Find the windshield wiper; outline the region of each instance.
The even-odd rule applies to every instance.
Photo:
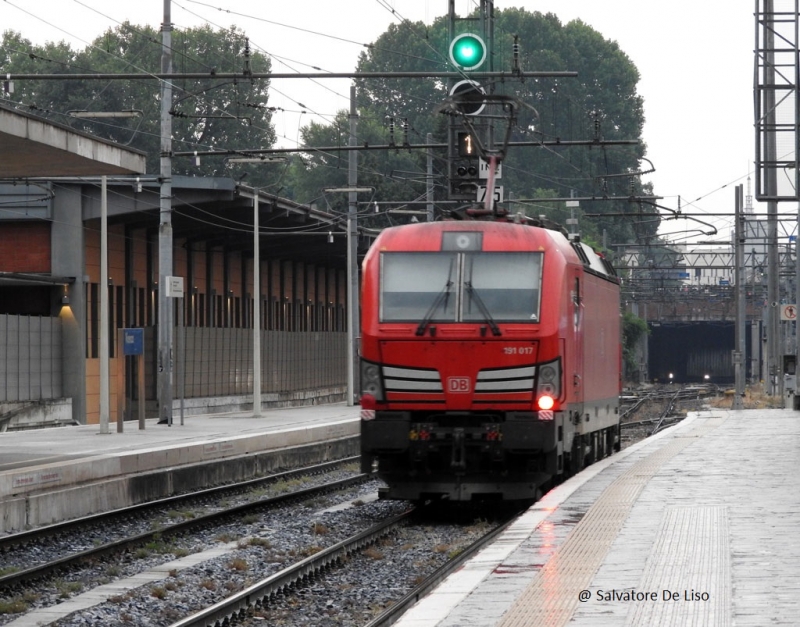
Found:
[[[424,335],[427,326],[438,308],[444,300],[446,310],[446,303],[453,283],[451,279],[453,268],[453,259],[451,259],[446,283],[442,290],[441,290],[421,321],[416,330],[415,335],[420,336]]]
[[[470,281],[465,281],[464,283],[467,292],[474,300],[488,325],[489,325],[494,336],[500,336],[501,332],[488,309],[480,297]]]
[[[450,289],[454,283],[450,280],[448,280],[443,289],[439,293],[424,317],[418,326],[415,333],[418,337],[424,335],[427,326],[435,313],[444,300],[445,302],[450,293]]]

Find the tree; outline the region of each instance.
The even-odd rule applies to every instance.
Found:
[[[64,74],[65,80],[17,81],[13,98],[19,104],[57,122],[145,151],[149,172],[159,172],[160,142],[160,85],[157,80],[68,80],[69,73],[161,73],[161,34],[148,26],[135,26],[127,22],[107,31],[83,50],[74,50],[65,42],[36,46],[13,31],[4,32],[0,52],[0,70],[4,73],[45,73]],[[234,81],[209,78],[198,80],[175,79],[173,91],[173,145],[175,151],[271,147],[275,140],[268,100],[269,81],[261,79]],[[174,32],[172,38],[174,72],[243,72],[247,58],[251,71],[261,73],[270,71],[270,60],[262,54],[248,52],[245,35],[234,26],[224,31],[205,26]],[[199,167],[188,159],[174,159],[173,170],[176,174],[217,175],[225,173],[223,159],[204,159]],[[103,111],[140,110],[141,118],[95,120],[69,117],[68,112],[74,110]]]
[[[638,372],[637,353],[638,344],[642,338],[649,334],[649,330],[646,321],[631,313],[626,311],[623,315],[622,320],[622,342],[624,370],[628,377],[634,373]]]
[[[579,78],[506,80],[484,85],[491,91],[517,97],[526,104],[513,130],[512,141],[623,139],[641,139],[644,118],[642,98],[635,92],[639,76],[635,66],[614,41],[610,41],[578,19],[563,26],[555,15],[517,9],[495,11],[495,70],[510,70],[514,35],[519,35],[521,68],[530,71],[576,70]],[[528,203],[513,204],[512,211],[521,209],[530,215],[566,215],[563,203],[542,205],[537,198],[581,196],[629,196],[653,193],[635,174],[640,171],[646,146],[641,142],[636,146],[527,147],[510,149],[503,166],[503,186],[518,199],[534,199]],[[434,108],[447,97],[447,84],[437,79],[375,79],[357,80],[359,111],[363,119],[407,118],[412,143],[423,143],[428,132],[436,143],[447,142],[447,116],[433,114]],[[429,26],[418,22],[390,26],[361,56],[356,70],[364,72],[451,70],[447,63],[448,19],[440,16]],[[582,204],[580,210],[586,213],[627,215],[594,218],[595,229],[588,229],[585,219],[581,228],[600,240],[605,229],[612,242],[621,243],[656,234],[658,226],[653,209],[624,201],[597,200]],[[446,197],[446,153],[437,154],[437,199]],[[416,165],[414,172],[424,173],[424,151],[409,156]],[[295,172],[294,193],[299,194],[307,179],[302,172]]]
[[[375,207],[375,201],[385,202],[401,199],[408,201],[424,197],[426,186],[419,165],[419,155],[402,148],[402,129],[395,129],[395,150],[363,151],[358,155],[358,186],[375,188],[371,195],[359,193],[359,219],[362,226],[378,228],[388,226],[394,223],[390,210],[399,205],[393,204]],[[323,208],[343,213],[347,211],[348,195],[342,193],[324,194],[325,188],[346,186],[348,181],[349,151],[314,151],[310,150],[293,159],[293,165],[282,193],[301,203],[315,202]],[[349,142],[349,113],[342,111],[337,115],[333,124],[327,125],[312,123],[300,130],[304,146],[347,146]],[[388,145],[392,139],[386,120],[360,115],[358,121],[359,145]]]

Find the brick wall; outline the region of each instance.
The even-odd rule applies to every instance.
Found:
[[[51,269],[51,241],[50,224],[46,222],[8,222],[2,221],[0,225],[0,272],[14,272],[49,273]]]

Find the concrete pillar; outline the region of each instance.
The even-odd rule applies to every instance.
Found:
[[[86,424],[86,318],[85,248],[81,188],[77,186],[61,186],[53,199],[53,220],[51,228],[51,271],[53,275],[76,278],[67,288],[69,304],[62,306],[59,316],[62,321],[62,358],[61,369],[63,395],[72,399],[72,418],[81,424]]]

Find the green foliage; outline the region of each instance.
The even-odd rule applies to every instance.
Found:
[[[517,97],[532,108],[522,110],[510,140],[516,141],[640,140],[644,121],[642,98],[636,92],[639,70],[616,44],[579,20],[563,25],[555,15],[512,8],[496,12],[494,70],[510,70],[513,36],[518,34],[521,47],[520,65],[524,71],[578,71],[578,78],[529,78],[522,81],[507,79],[483,85],[501,94]],[[582,202],[579,214],[627,214],[622,216],[580,218],[580,233],[594,242],[602,240],[604,232],[612,244],[655,235],[658,225],[652,209],[623,201],[602,200],[605,196],[627,196],[653,193],[649,186],[630,174],[640,171],[645,148],[642,142],[634,146],[512,147],[504,162],[502,185],[515,197],[510,210],[562,219],[570,215],[563,203],[540,203],[539,198],[580,196],[598,199]],[[372,78],[358,80],[359,143],[387,143],[387,120],[394,119],[397,126],[407,118],[410,144],[424,143],[429,132],[434,143],[446,143],[448,117],[432,112],[448,95],[446,80]],[[369,72],[452,70],[447,61],[449,38],[447,17],[440,17],[428,26],[420,22],[392,25],[360,56],[357,71]],[[426,155],[419,151],[380,156],[367,152],[359,153],[359,184],[376,186],[375,201],[420,198]],[[347,153],[310,158],[293,166],[291,192],[298,201],[319,197],[321,187],[346,183]],[[347,115],[342,111],[333,126],[308,125],[302,138],[309,145],[339,145],[348,143]],[[436,199],[445,199],[447,164],[444,150],[435,154]],[[342,208],[347,199],[324,199],[332,206]]]
[[[68,598],[74,594],[79,592],[83,589],[84,585],[83,583],[75,581],[66,581],[60,580],[56,582],[55,587],[59,594],[59,598],[63,599]]]
[[[425,182],[417,160],[419,156],[399,147],[395,150],[365,151],[358,154],[358,187],[374,187],[373,195],[359,194],[359,201],[364,202],[359,207],[359,224],[369,227],[385,227],[391,223],[386,207],[375,209],[374,201],[401,199],[413,200],[425,196]],[[309,151],[294,161],[294,166],[287,176],[286,193],[297,202],[305,203],[314,202],[322,209],[343,212],[347,211],[348,195],[344,193],[324,194],[324,188],[347,186],[349,152],[331,152]],[[348,113],[339,112],[333,125],[310,124],[301,130],[303,144],[311,146],[347,146],[349,139]],[[389,144],[390,138],[382,117],[378,120],[366,114],[360,116],[358,127],[359,145]],[[395,141],[401,141],[398,129]]]
[[[17,598],[5,600],[0,600],[0,615],[7,614],[17,614],[25,612],[28,610],[28,604],[21,599]]]
[[[637,94],[638,69],[618,45],[578,19],[563,25],[556,15],[511,8],[495,11],[494,57],[481,68],[510,71],[514,36],[520,37],[520,68],[526,71],[577,71],[578,78],[508,78],[483,85],[496,93],[515,97],[525,104],[512,131],[511,141],[541,142],[641,139],[644,118],[642,97]],[[511,148],[503,164],[503,183],[511,210],[563,220],[569,214],[563,202],[542,202],[541,198],[591,197],[578,210],[582,237],[596,243],[606,237],[613,244],[654,237],[659,224],[653,209],[607,198],[653,193],[635,173],[641,170],[646,146],[640,141],[636,146],[536,146]],[[373,195],[359,194],[360,224],[377,229],[409,218],[387,212],[388,206],[380,203],[420,201],[426,197],[426,151],[402,149],[403,143],[447,142],[450,117],[433,112],[448,96],[447,80],[372,78],[357,80],[358,146],[395,143],[397,150],[358,152],[358,186],[374,187]],[[151,80],[17,80],[12,100],[49,118],[147,152],[149,173],[160,171],[160,82]],[[212,79],[176,79],[174,86],[173,151],[270,148],[276,139],[268,101],[268,79],[236,81]],[[161,33],[151,28],[125,23],[100,35],[82,51],[62,42],[37,46],[11,30],[4,32],[0,49],[0,73],[157,73],[161,71]],[[228,168],[221,157],[203,157],[198,167],[185,157],[173,160],[173,172],[188,175],[248,175],[247,182],[303,203],[314,202],[322,209],[347,210],[347,194],[324,194],[323,188],[347,186],[349,153],[309,151],[276,165],[244,165]],[[390,26],[358,59],[357,72],[448,71],[449,20],[443,15],[430,24],[404,22]],[[174,72],[244,72],[246,39],[236,27],[219,31],[207,26],[172,32]],[[302,129],[301,138],[306,146],[346,146],[349,141],[349,114],[342,110],[331,124],[312,123]],[[67,116],[69,110],[117,111],[138,109],[144,113],[139,119],[81,120]],[[447,198],[447,154],[438,149],[433,156],[436,201]],[[255,51],[248,57],[252,72],[270,72],[270,59]]]
[[[159,172],[161,124],[161,82],[155,79],[129,80],[23,80],[15,82],[14,101],[52,120],[146,152],[148,172]],[[175,79],[173,89],[173,151],[272,147],[276,139],[267,105],[269,81],[261,79],[238,81],[214,79]],[[4,31],[0,50],[0,72],[13,74],[126,73],[161,73],[161,34],[148,26],[136,26],[127,22],[105,32],[83,50],[74,50],[64,42],[37,46],[13,31]],[[172,32],[173,72],[242,72],[244,68],[245,35],[237,29],[217,30],[206,26]],[[226,172],[222,158],[204,158],[198,168],[188,159],[174,159],[173,173],[191,175],[218,175]],[[75,119],[67,114],[74,110],[117,112],[133,109],[143,112],[140,118]],[[252,72],[269,72],[270,60],[258,52],[249,55]]]
[[[638,367],[636,360],[636,347],[641,338],[649,333],[649,331],[646,321],[627,311],[623,313],[622,322],[623,357],[625,369],[628,373],[636,371]]]

